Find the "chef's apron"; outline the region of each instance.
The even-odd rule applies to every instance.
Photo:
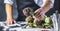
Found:
[[[60,0],[55,0],[54,7],[57,11],[58,9],[58,13],[60,13]]]
[[[23,13],[23,9],[27,7],[29,7],[33,9],[34,11],[39,8],[41,8],[39,6],[35,4],[34,0],[15,0],[17,1],[17,5],[18,13],[17,21],[24,21],[25,19],[25,17]]]

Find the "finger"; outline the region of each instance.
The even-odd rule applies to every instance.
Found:
[[[43,17],[43,15],[39,16],[39,19],[42,19]]]
[[[33,16],[34,19],[38,19],[40,15],[39,14],[38,12],[37,14]]]
[[[36,18],[38,19],[36,20],[39,20],[43,17],[39,14]]]
[[[42,11],[38,14],[38,17],[42,17],[44,14]]]
[[[27,16],[29,11],[28,8],[26,8],[23,10],[23,14],[26,16]]]
[[[33,13],[35,13],[40,12],[38,10]]]
[[[5,22],[7,26],[8,24],[7,20],[6,22]]]
[[[39,17],[38,16],[40,13],[41,12],[37,12],[35,15],[35,17]]]
[[[27,15],[26,11],[24,14],[25,15]]]
[[[16,23],[15,19],[14,21],[14,25]]]
[[[9,22],[6,21],[6,25],[9,25]]]
[[[41,12],[38,17],[41,18],[44,16],[43,12],[42,14]]]
[[[38,11],[33,14],[36,15],[40,12]]]
[[[9,24],[13,24],[13,20],[12,22],[11,20]]]
[[[37,15],[39,17],[43,15],[41,12]]]
[[[27,8],[23,9],[23,13],[26,12],[26,9]]]
[[[38,10],[39,12],[39,9],[34,12],[35,14]]]
[[[28,8],[26,8],[26,12],[29,12]]]
[[[41,15],[38,15],[37,18],[41,18]]]
[[[38,19],[40,15],[41,16],[39,12],[36,16]]]
[[[24,8],[26,9],[23,9],[23,12],[28,12],[28,8]]]
[[[25,16],[28,16],[28,13],[24,13]]]

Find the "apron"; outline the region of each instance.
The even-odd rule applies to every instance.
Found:
[[[57,9],[60,14],[60,2],[59,4],[60,0],[55,0],[54,9],[55,7],[56,11]]]
[[[24,21],[25,20],[25,16],[23,14],[23,9],[27,7],[29,7],[33,9],[34,11],[39,8],[41,8],[39,6],[35,4],[34,0],[16,0],[17,2],[17,3],[18,15],[17,21],[22,21],[23,20]]]

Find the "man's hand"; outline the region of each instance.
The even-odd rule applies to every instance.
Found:
[[[7,19],[6,21],[6,25],[15,24],[17,22],[13,19]]]
[[[6,2],[5,7],[7,16],[6,25],[9,25],[15,23],[17,22],[13,19],[13,15],[12,10],[13,9],[12,5],[11,5],[7,3]]]
[[[37,20],[41,20],[42,18],[45,14],[44,10],[40,8],[41,9],[37,9],[34,13],[34,14],[33,18]]]
[[[29,7],[23,9],[23,14],[26,16],[28,16],[29,11],[28,8]]]

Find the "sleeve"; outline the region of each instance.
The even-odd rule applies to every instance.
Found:
[[[14,1],[15,0],[4,0],[4,4],[5,3],[12,5],[13,5]]]
[[[53,8],[54,2],[54,0],[51,0],[51,8]]]

